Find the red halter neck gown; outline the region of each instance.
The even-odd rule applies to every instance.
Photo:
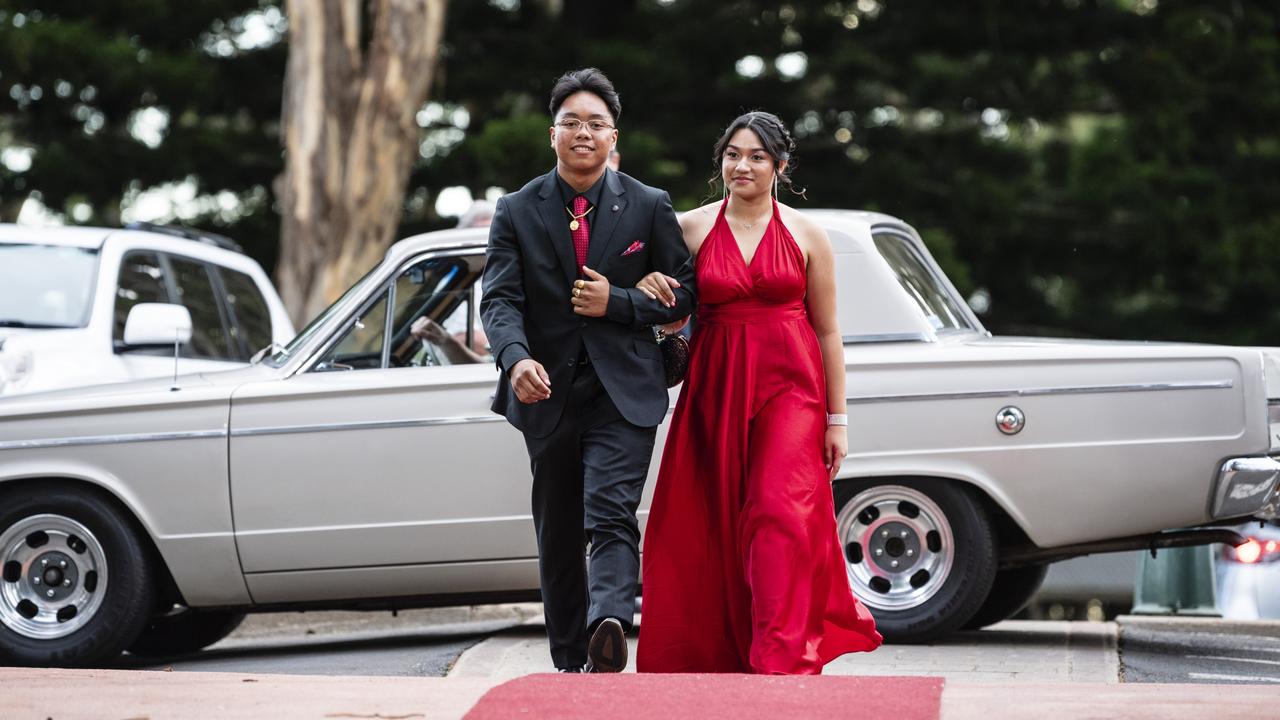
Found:
[[[826,414],[825,378],[818,340],[807,316],[805,259],[774,205],[773,215],[751,262],[745,261],[724,216],[725,203],[695,260],[700,301],[689,369],[673,416],[648,520],[643,555],[643,605],[637,664],[641,672],[820,673],[823,665],[843,653],[873,650],[883,642],[869,613],[852,595],[837,537],[832,494],[823,457]]]

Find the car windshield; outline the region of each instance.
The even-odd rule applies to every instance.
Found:
[[[53,328],[84,327],[88,322],[98,263],[97,249],[64,246],[0,243],[0,327]]]
[[[283,348],[276,348],[263,362],[268,365],[278,367],[291,357],[296,350],[306,345],[309,341],[344,304],[347,299],[358,292],[382,264],[375,264],[363,277],[351,286],[348,290],[326,309],[317,315]]]
[[[936,332],[958,331],[972,331],[977,330],[910,239],[893,232],[879,232],[874,235],[875,246],[894,272],[902,288],[917,304],[927,320]]]

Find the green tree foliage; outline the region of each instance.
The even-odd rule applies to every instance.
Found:
[[[246,47],[244,16],[261,9],[258,0],[117,1],[65,0],[54,3],[25,0],[0,0],[0,149],[30,149],[30,167],[19,174],[0,162],[0,212],[10,221],[29,195],[71,222],[119,225],[122,207],[148,188],[190,180],[197,199],[181,221],[233,235],[270,268],[274,261],[278,221],[272,210],[272,182],[282,166],[278,129],[285,46],[277,40],[260,47]],[[159,136],[135,133],[139,125],[162,131]]]
[[[408,193],[402,234],[450,225],[433,210],[440,189],[461,184],[480,197],[490,186],[511,190],[549,168],[547,93],[554,78],[566,69],[595,64],[613,78],[624,98],[619,137],[624,171],[669,191],[682,210],[718,196],[710,148],[732,116],[756,107],[776,112],[794,128],[798,143],[795,178],[807,197],[789,199],[798,207],[860,207],[897,215],[917,227],[962,291],[991,298],[984,320],[994,332],[1280,344],[1280,308],[1275,304],[1280,207],[1280,8],[1271,0],[1035,0],[941,3],[924,0],[840,0],[782,3],[759,0],[472,0],[450,4],[441,76],[420,119],[423,141]],[[0,2],[0,130],[39,149],[23,180],[57,208],[78,194],[93,194],[93,207],[106,207],[129,188],[194,174],[204,189],[267,193],[280,165],[275,129],[283,55],[277,46],[220,58],[199,39],[258,5],[251,2],[115,2],[111,11],[92,3],[58,3],[67,57],[29,40],[22,50],[11,43],[37,24],[13,28],[14,0]],[[194,137],[149,151],[116,127],[143,103],[144,89],[183,109]],[[85,84],[113,98],[109,123],[91,137],[72,113]],[[12,100],[11,85],[42,84],[47,102],[61,67],[78,95],[31,116],[38,103]],[[235,236],[269,244],[277,226],[268,198],[235,225]],[[0,197],[9,198],[15,176],[0,168]],[[54,156],[68,160],[61,169],[36,169]],[[133,42],[150,51],[148,63],[138,62]],[[159,56],[170,69],[149,68]]]
[[[1280,8],[1269,2],[1208,3],[1173,0],[1028,0],[1024,2],[940,3],[918,0],[788,3],[703,0],[614,4],[586,2],[507,2],[458,4],[450,19],[447,77],[438,96],[470,111],[466,139],[419,171],[420,184],[460,183],[479,193],[491,184],[510,189],[552,165],[546,146],[546,95],[552,78],[567,68],[594,64],[609,73],[624,97],[620,139],[624,171],[669,190],[682,209],[719,195],[709,152],[722,127],[740,111],[759,108],[777,112],[794,128],[798,141],[796,180],[808,190],[792,203],[804,207],[860,207],[898,215],[916,226],[962,291],[991,298],[985,321],[995,331],[1273,344],[1280,335],[1280,312],[1267,300],[1275,296],[1280,197]],[[515,129],[526,128],[539,151],[511,151]]]

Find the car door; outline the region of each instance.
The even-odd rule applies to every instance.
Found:
[[[233,398],[231,414],[231,480],[237,542],[249,586],[256,602],[536,589],[536,550],[530,515],[528,462],[521,436],[488,408],[498,378],[478,328],[474,288],[484,261],[479,250],[468,253],[434,254],[407,262],[350,317],[301,372],[285,380],[243,387]],[[425,317],[435,326],[419,330],[437,341],[419,340],[410,330]]]

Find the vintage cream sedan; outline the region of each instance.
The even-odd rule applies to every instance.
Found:
[[[284,348],[245,369],[0,399],[0,664],[83,665],[103,662],[124,650],[152,656],[197,650],[230,632],[245,612],[305,608],[385,608],[536,598],[538,579],[525,447],[518,433],[488,409],[497,378],[476,321],[486,231],[453,230],[412,237],[393,246],[382,261]],[[833,487],[850,582],[891,641],[925,641],[961,627],[980,627],[1012,615],[1031,597],[1052,560],[1104,551],[1238,540],[1224,527],[1250,517],[1276,517],[1280,445],[1280,352],[1219,346],[999,338],[986,332],[909,225],[889,216],[849,211],[813,211],[835,246],[848,379],[851,450]],[[422,316],[433,320],[425,333],[410,328]]]

